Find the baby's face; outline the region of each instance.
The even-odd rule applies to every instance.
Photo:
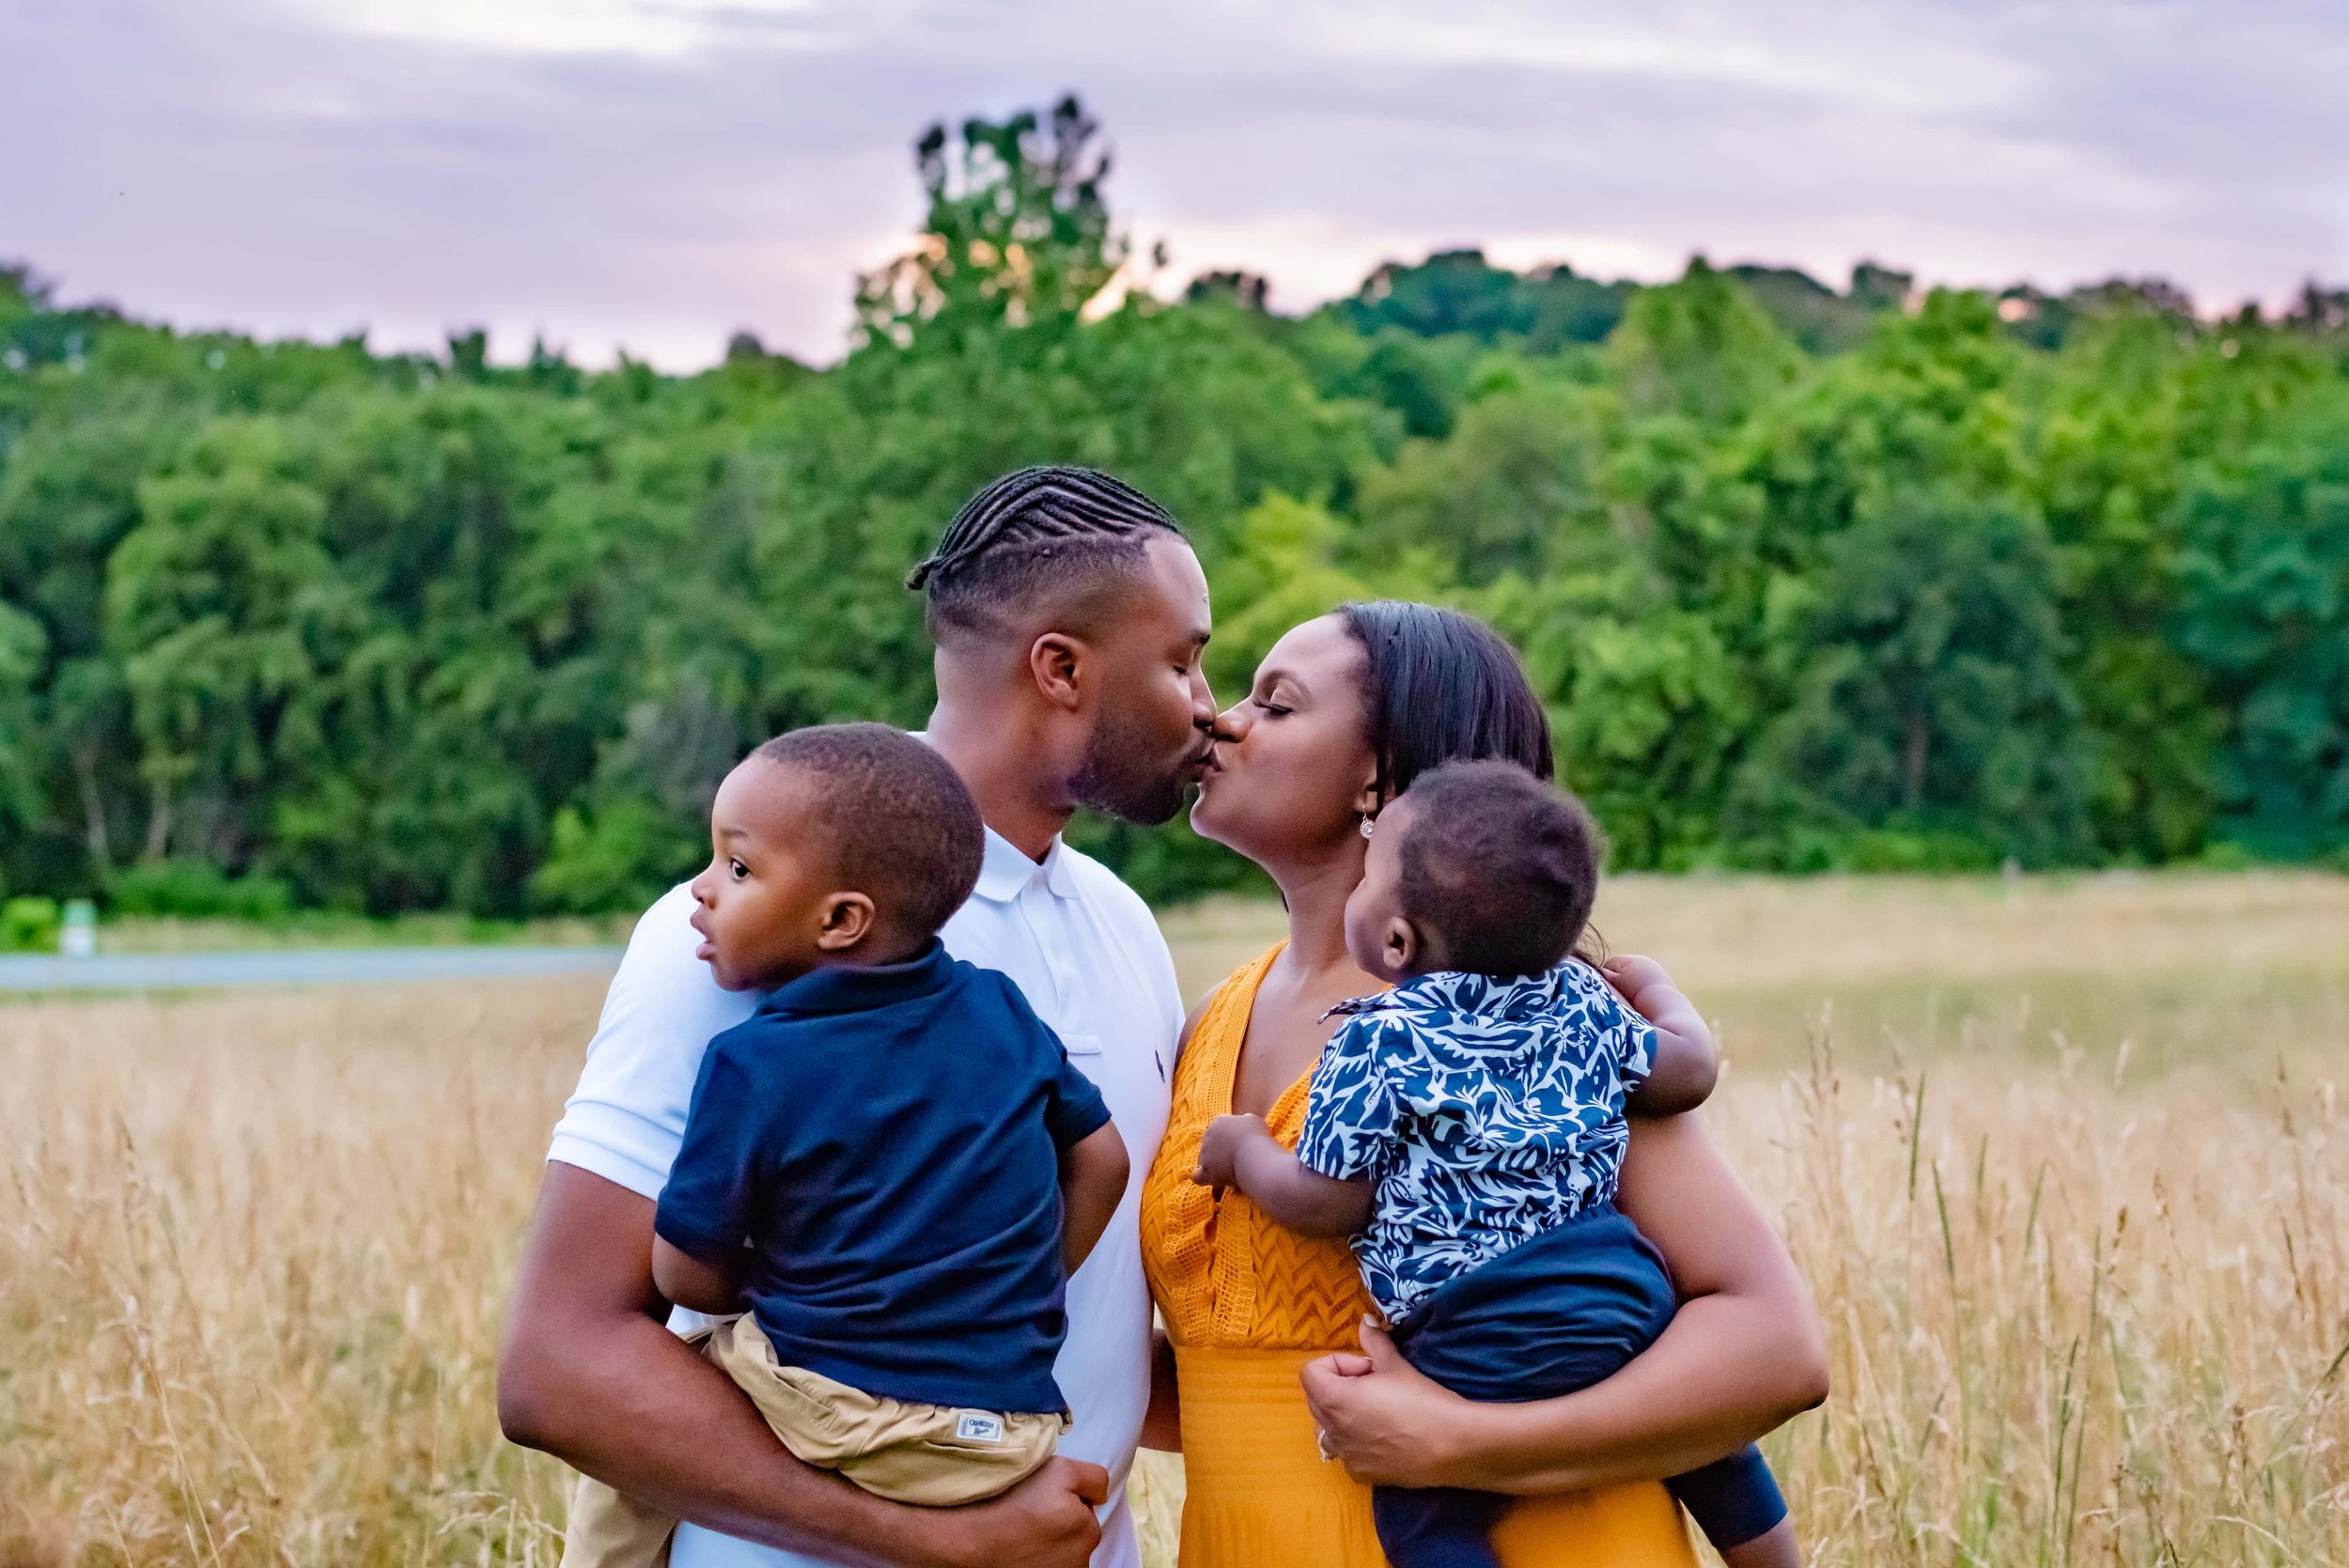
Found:
[[[1420,960],[1424,957],[1418,933],[1403,913],[1399,887],[1402,866],[1401,847],[1408,831],[1413,808],[1408,794],[1389,803],[1377,818],[1366,853],[1363,877],[1349,897],[1346,909],[1346,934],[1349,955],[1361,969],[1392,986],[1421,972]]]
[[[703,938],[697,955],[709,964],[718,985],[728,990],[770,989],[810,971],[835,947],[841,903],[864,897],[836,890],[821,851],[812,854],[802,797],[810,784],[792,768],[754,755],[736,768],[722,784],[711,808],[713,860],[692,885],[698,906],[691,922]]]

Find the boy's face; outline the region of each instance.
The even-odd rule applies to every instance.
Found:
[[[1348,954],[1361,969],[1392,986],[1436,967],[1419,931],[1403,913],[1400,892],[1403,843],[1409,830],[1413,807],[1408,793],[1388,804],[1376,819],[1365,857],[1364,874],[1347,901],[1344,915]]]
[[[875,911],[871,899],[863,893],[836,888],[820,846],[808,843],[814,829],[805,801],[811,784],[798,770],[754,755],[737,767],[723,783],[711,806],[712,862],[691,886],[698,906],[691,922],[703,939],[696,955],[709,964],[716,982],[726,990],[770,989],[804,974],[829,960],[848,955],[871,931]]]

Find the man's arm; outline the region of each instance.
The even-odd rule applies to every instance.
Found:
[[[1100,1240],[1123,1198],[1129,1177],[1129,1157],[1124,1141],[1113,1122],[1107,1122],[1063,1153],[1061,1162],[1064,1223],[1063,1249],[1066,1272],[1073,1276]]]
[[[1348,1236],[1361,1230],[1373,1213],[1374,1185],[1369,1179],[1339,1179],[1311,1170],[1279,1143],[1260,1116],[1244,1114],[1217,1117],[1204,1136],[1199,1164],[1192,1180],[1217,1189],[1236,1186],[1278,1224],[1303,1234],[1334,1237]]]
[[[661,1326],[664,1308],[651,1276],[653,1202],[575,1166],[551,1161],[525,1243],[501,1352],[498,1385],[500,1421],[509,1440],[552,1453],[616,1488],[708,1529],[861,1568],[999,1568],[1005,1562],[1082,1568],[1100,1534],[1092,1508],[1106,1499],[1107,1477],[1100,1467],[1059,1458],[1003,1498],[964,1509],[926,1509],[888,1503],[793,1458],[726,1376]]]
[[[1683,1299],[1678,1312],[1658,1341],[1611,1377],[1569,1396],[1523,1404],[1474,1405],[1408,1367],[1383,1331],[1363,1329],[1365,1355],[1323,1357],[1303,1369],[1307,1401],[1332,1451],[1358,1479],[1377,1484],[1463,1487],[1531,1496],[1682,1474],[1735,1452],[1827,1397],[1827,1355],[1807,1288],[1775,1234],[1693,1115],[1635,1124],[1619,1191],[1619,1203],[1665,1252]]]

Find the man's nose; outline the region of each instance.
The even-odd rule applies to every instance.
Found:
[[[1203,671],[1193,673],[1191,683],[1194,705],[1194,722],[1197,727],[1212,732],[1219,722],[1211,688]]]

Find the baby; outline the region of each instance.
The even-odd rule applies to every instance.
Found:
[[[1366,1283],[1411,1365],[1457,1393],[1480,1401],[1524,1402],[1569,1393],[1607,1378],[1660,1335],[1677,1306],[1660,1254],[1613,1203],[1630,1111],[1659,1116],[1690,1109],[1709,1095],[1717,1071],[1709,1029],[1656,964],[1635,959],[1616,968],[1639,1012],[1572,952],[1592,911],[1601,846],[1580,804],[1507,762],[1469,762],[1430,770],[1377,818],[1362,879],[1346,908],[1347,950],[1358,966],[1394,987],[1333,1008],[1346,1018],[1317,1063],[1297,1154],[1282,1148],[1257,1116],[1222,1116],[1207,1129],[1194,1179],[1218,1189],[1236,1185],[1276,1221],[1309,1234],[1351,1234]],[[1785,1568],[1799,1561],[1782,1498],[1757,1449],[1669,1483],[1732,1568]],[[1380,1487],[1373,1495],[1378,1538],[1394,1568],[1495,1568],[1488,1532],[1508,1500],[1489,1492]]]
[[[701,955],[723,988],[767,992],[750,1020],[715,1037],[702,1061],[678,1152],[656,1209],[653,1274],[663,1296],[697,1312],[744,1314],[708,1334],[703,1349],[742,1389],[791,1452],[884,1498],[935,1507],[974,1502],[1007,1490],[1047,1462],[1069,1421],[1052,1367],[1065,1333],[1065,1282],[1102,1234],[1126,1188],[1128,1157],[1101,1096],[1005,976],[949,957],[936,934],[970,893],[981,869],[985,834],[973,801],[952,768],[918,739],[879,724],[801,729],[764,745],[726,777],[712,804],[713,862],[693,882]],[[573,1499],[564,1568],[641,1568],[664,1561],[675,1520],[583,1476]]]

